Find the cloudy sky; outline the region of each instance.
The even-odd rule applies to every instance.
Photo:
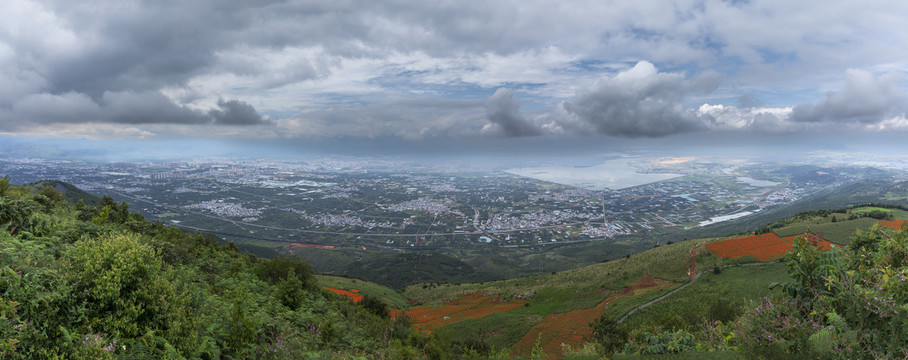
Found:
[[[418,149],[437,144],[468,144],[485,147],[612,143],[628,145],[682,142],[721,138],[755,142],[803,136],[908,134],[908,1],[888,1],[682,1],[266,1],[170,0],[60,1],[4,0],[0,6],[0,136],[6,139],[41,138],[136,141],[229,141],[294,145],[327,143],[337,148],[368,143],[374,148]]]

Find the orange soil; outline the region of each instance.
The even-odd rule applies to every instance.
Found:
[[[891,221],[879,220],[878,223],[879,225],[888,227],[889,228],[897,231],[907,227],[904,225],[908,224],[908,220],[897,220]]]
[[[467,293],[438,307],[418,306],[409,311],[391,310],[392,318],[405,314],[410,318],[416,330],[427,333],[447,325],[465,320],[482,318],[491,314],[499,312],[506,312],[523,305],[527,301],[521,300],[504,301],[496,296],[489,296],[478,293]]]
[[[510,349],[512,354],[519,357],[529,357],[538,339],[542,348],[547,355],[549,359],[562,359],[563,345],[569,345],[576,348],[592,335],[592,330],[589,326],[590,323],[602,316],[607,305],[611,302],[620,298],[640,295],[663,288],[669,288],[675,285],[667,281],[644,276],[636,280],[620,291],[614,292],[607,292],[611,295],[592,308],[574,310],[569,312],[548,315],[527,332],[528,333]]]
[[[306,248],[329,249],[332,249],[336,246],[330,245],[307,244],[297,243],[290,243],[284,248],[288,250],[293,250],[297,249]]]
[[[731,258],[739,258],[746,255],[750,255],[761,261],[770,261],[778,258],[784,255],[791,250],[795,237],[803,237],[810,242],[817,246],[819,250],[824,251],[831,249],[834,245],[815,234],[811,233],[806,233],[802,235],[795,235],[782,238],[773,233],[752,236],[732,239],[714,242],[706,245],[707,250],[717,256]]]
[[[344,290],[335,288],[323,287],[323,288],[344,296],[350,299],[355,303],[357,303],[362,300],[363,296],[358,294],[359,290],[357,289]]]

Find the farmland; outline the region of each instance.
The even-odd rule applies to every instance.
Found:
[[[766,233],[758,235],[731,239],[714,242],[706,245],[706,249],[716,256],[730,258],[738,258],[749,255],[761,261],[771,261],[784,255],[792,248],[795,238],[801,237],[807,240],[816,246],[822,251],[829,250],[834,245],[824,240],[815,234],[809,233],[788,236],[784,238],[780,237],[774,233]]]
[[[465,320],[482,318],[492,314],[510,311],[525,304],[526,300],[518,299],[508,300],[495,296],[491,296],[478,293],[460,294],[460,296],[439,306],[418,306],[408,311],[392,311],[392,317],[406,315],[411,320],[415,329],[427,333],[447,325]]]
[[[393,309],[407,309],[409,305],[406,299],[400,293],[389,288],[378,284],[358,279],[345,277],[324,275],[315,275],[320,286],[327,288],[332,288],[340,290],[345,290],[360,296],[370,295],[380,300]],[[355,288],[357,292],[352,292]]]
[[[697,270],[703,273],[697,282],[662,300],[629,316],[619,327],[626,332],[640,336],[647,331],[676,329],[693,330],[707,321],[728,321],[739,315],[743,309],[771,293],[768,287],[769,283],[789,281],[786,265],[776,261],[790,249],[795,237],[805,235],[802,229],[848,232],[873,226],[878,220],[862,218],[832,222],[830,217],[806,217],[776,228],[775,232],[749,236],[695,239],[661,246],[628,257],[570,270],[509,280],[456,285],[446,284],[426,284],[409,286],[404,291],[405,296],[421,302],[415,309],[440,312],[425,318],[438,318],[444,310],[451,313],[443,324],[420,325],[414,318],[417,330],[434,328],[436,332],[461,339],[480,339],[492,349],[500,350],[507,349],[512,356],[528,356],[534,348],[540,348],[551,358],[560,358],[565,344],[576,350],[592,335],[589,323],[600,317],[617,319],[632,309],[664,294],[689,280],[687,272],[692,248],[697,254]],[[461,296],[468,298],[495,297],[503,305],[518,299],[526,301],[522,305],[509,308],[503,306],[493,311],[478,312],[481,316],[462,316],[457,314],[465,310],[452,305],[463,303]],[[825,251],[835,244],[819,238],[814,232],[806,236]],[[736,259],[725,257],[730,254],[736,255]],[[717,274],[709,271],[718,266]]]
[[[607,306],[616,299],[627,297],[635,297],[658,290],[674,287],[672,283],[647,276],[643,276],[631,283],[625,288],[617,292],[603,292],[609,296],[594,307],[574,310],[566,312],[549,314],[526,333],[510,350],[513,355],[522,356],[530,356],[533,348],[538,341],[544,351],[548,354],[558,354],[562,352],[562,347],[566,345],[576,348],[592,335],[592,330],[589,325],[592,319],[597,319],[603,315]]]
[[[763,264],[748,266],[733,266],[725,268],[718,274],[710,272],[702,275],[696,282],[660,302],[636,312],[622,323],[622,327],[631,333],[637,332],[658,327],[667,330],[692,329],[708,321],[728,321],[745,305],[752,301],[770,295],[769,284],[776,281],[789,281],[786,264],[771,262]]]

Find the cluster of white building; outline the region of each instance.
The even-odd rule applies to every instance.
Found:
[[[239,204],[226,202],[223,200],[209,200],[211,201],[206,201],[195,204],[183,206],[184,208],[189,209],[207,210],[220,216],[237,217],[246,218],[257,217],[261,215],[262,210],[258,209],[252,209],[246,208]]]

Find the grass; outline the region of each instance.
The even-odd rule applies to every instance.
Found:
[[[882,212],[889,213],[893,211],[893,209],[890,209],[878,207],[862,207],[860,208],[856,208],[851,210],[852,213],[862,214],[874,211],[878,211]]]
[[[469,337],[474,335],[478,336],[482,339],[491,347],[495,350],[507,349],[513,344],[519,341],[543,316],[535,315],[523,316],[516,314],[517,309],[506,313],[496,313],[480,319],[473,319],[460,322],[445,327],[440,331],[461,338]]]
[[[618,299],[609,304],[609,305],[606,309],[605,314],[610,318],[615,319],[619,318],[634,308],[665,294],[666,293],[674,289],[675,288],[660,289],[644,294],[640,296],[624,297]]]
[[[708,255],[701,246],[714,239],[697,239],[658,247],[637,255],[575,269],[524,278],[483,283],[452,285],[420,285],[407,287],[404,293],[408,297],[420,300],[422,304],[430,306],[442,304],[464,293],[479,293],[502,296],[505,300],[520,295],[532,294],[528,304],[503,313],[495,313],[484,318],[465,320],[445,326],[438,331],[460,339],[478,337],[496,349],[509,348],[518,342],[545,317],[554,314],[565,314],[583,309],[592,309],[606,299],[617,294],[609,292],[622,290],[632,282],[645,275],[668,281],[672,287],[689,280],[687,272],[692,248],[698,249],[698,269],[706,269],[724,261]],[[633,308],[665,293],[668,289],[651,291],[642,290],[625,294],[618,294],[618,298],[603,306],[605,312],[619,316]],[[596,315],[584,320],[590,322],[595,320]]]
[[[404,296],[390,288],[371,282],[350,278],[326,275],[316,275],[319,285],[321,286],[345,290],[357,289],[361,295],[369,295],[377,298],[383,301],[391,308],[400,310],[409,308],[409,304]]]
[[[530,303],[538,302],[537,297],[545,291],[564,291],[572,296],[578,293],[578,289],[601,288],[611,290],[620,290],[630,282],[644,275],[679,283],[689,281],[687,272],[691,248],[698,247],[698,268],[713,265],[717,260],[712,257],[707,256],[701,245],[714,240],[710,238],[690,240],[662,246],[624,258],[565,271],[522,278],[480,283],[453,285],[432,286],[410,285],[403,292],[408,297],[417,299],[424,303],[440,303],[453,298],[462,293],[479,292],[501,295],[506,298],[520,293],[533,292],[537,293]],[[586,301],[575,301],[578,307],[588,307]],[[560,309],[565,311],[573,309]]]
[[[830,242],[840,245],[848,245],[850,237],[857,229],[868,229],[878,222],[872,218],[861,218],[853,220],[844,220],[836,222],[827,222],[807,221],[793,224],[773,230],[776,234],[782,237],[801,234],[805,233],[808,229],[812,232],[817,233],[822,233],[824,239]]]
[[[592,308],[608,297],[608,291],[619,291],[635,280],[645,275],[671,282],[676,286],[687,282],[691,248],[697,251],[697,271],[706,271],[697,282],[663,300],[633,314],[621,326],[631,332],[681,328],[696,332],[705,321],[729,320],[740,314],[755,301],[770,294],[767,284],[777,281],[788,281],[787,266],[780,261],[762,262],[750,256],[733,259],[718,258],[705,251],[704,244],[724,238],[702,238],[665,245],[623,258],[568,270],[506,280],[454,285],[444,284],[417,284],[405,288],[404,294],[428,306],[440,305],[465,293],[480,293],[499,296],[505,300],[530,296],[528,304],[506,312],[492,314],[483,318],[466,320],[445,326],[437,331],[457,339],[478,337],[497,350],[513,347],[547,316]],[[776,229],[775,233],[781,236],[802,234],[808,230],[823,233],[824,238],[834,243],[845,244],[856,229],[866,229],[876,224],[876,219],[843,220],[848,216],[842,213],[834,223],[830,217],[815,217]],[[604,314],[612,318],[618,318],[634,308],[666,293],[672,289],[659,290],[621,296],[605,305]],[[664,358],[668,359],[733,358],[736,352],[696,353],[641,357],[620,355],[616,358]],[[540,262],[562,261],[551,256],[528,252],[523,261],[533,266]],[[725,266],[720,274],[713,274],[710,270],[715,266]],[[637,244],[627,243],[628,248],[647,243],[648,239],[639,239]],[[890,214],[908,217],[908,212],[893,210]],[[493,261],[483,265],[493,268],[500,265]]]
[[[710,360],[717,359],[721,360],[726,359],[730,360],[738,358],[738,354],[736,351],[726,350],[727,351],[703,352],[686,352],[673,354],[651,355],[616,354],[610,358],[614,360],[635,360],[639,359],[656,360]]]
[[[737,312],[742,311],[741,307],[751,301],[756,301],[770,294],[769,284],[776,281],[783,282],[792,280],[787,273],[787,264],[779,262],[773,262],[762,265],[726,267],[720,274],[704,273],[696,282],[659,302],[635,312],[622,323],[622,327],[629,330],[638,329],[651,329],[657,327],[667,330],[681,329],[692,330],[701,326],[704,321],[717,319],[707,319],[710,306],[716,306],[718,300],[732,306],[732,310]]]

